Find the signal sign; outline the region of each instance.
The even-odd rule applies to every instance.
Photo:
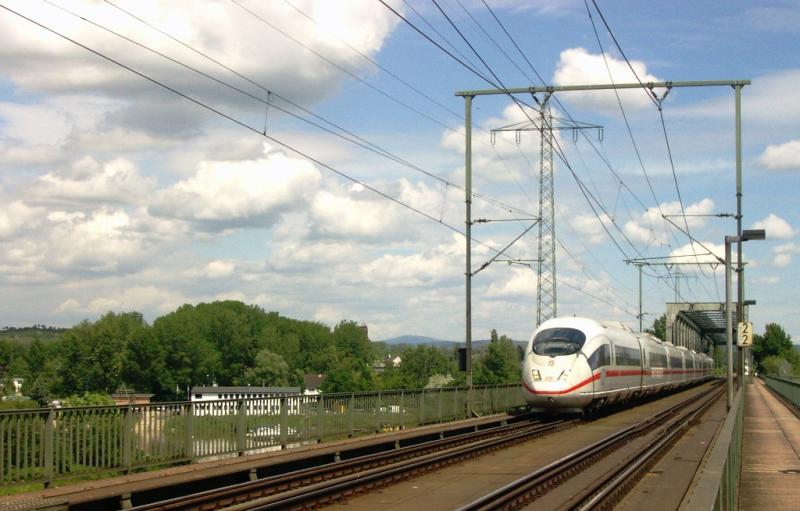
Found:
[[[737,326],[737,346],[742,347],[747,347],[752,346],[753,340],[753,335],[752,322],[740,322]]]

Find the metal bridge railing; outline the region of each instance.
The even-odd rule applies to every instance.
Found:
[[[463,387],[451,388],[388,391],[363,393],[308,395],[223,400],[208,402],[177,402],[134,405],[0,411],[0,486],[39,481],[47,486],[57,478],[77,477],[93,474],[127,472],[152,466],[173,464],[289,448],[301,445],[466,418],[467,389]],[[482,414],[502,412],[525,404],[519,385],[473,387],[473,411]]]
[[[764,375],[763,380],[769,388],[792,403],[796,408],[800,409],[800,380],[793,378],[769,376]]]
[[[738,509],[739,488],[742,456],[743,422],[744,413],[744,389],[740,387],[733,401],[732,406],[716,439],[711,453],[699,479],[689,499],[680,508],[684,511],[724,511]]]

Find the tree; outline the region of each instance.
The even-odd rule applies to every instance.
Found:
[[[343,320],[333,329],[332,336],[333,344],[342,356],[350,357],[368,364],[372,359],[372,351],[367,333],[366,328],[353,321]]]
[[[767,356],[762,362],[763,371],[768,375],[779,376],[786,376],[790,375],[792,371],[792,367],[788,361],[783,358],[776,356]]]
[[[66,407],[93,406],[111,406],[115,404],[112,398],[108,394],[89,392],[83,392],[85,393],[72,395],[64,399],[62,405]]]
[[[256,354],[254,367],[246,369],[242,383],[249,385],[276,386],[284,386],[288,385],[290,369],[283,357],[267,349],[263,349]]]
[[[657,337],[663,341],[666,341],[666,314],[662,314],[659,318],[655,319],[651,328],[647,329],[646,328],[646,332],[651,334]]]
[[[432,346],[418,345],[403,352],[402,361],[398,370],[399,377],[395,380],[405,388],[423,388],[428,384],[432,376],[436,375],[447,376],[452,375],[455,371],[454,361],[441,349]]]
[[[363,362],[352,357],[345,357],[334,366],[327,374],[326,378],[321,387],[324,392],[353,392],[373,390],[376,388],[376,384],[374,374],[368,366]]]
[[[776,323],[768,323],[765,328],[765,333],[762,335],[754,334],[752,353],[756,364],[760,371],[765,371],[764,361],[769,357],[777,357],[785,360],[792,365],[798,365],[798,355],[794,347],[790,336],[784,330],[781,326]]]
[[[519,353],[513,342],[504,335],[498,338],[496,330],[492,330],[491,341],[483,358],[476,363],[474,379],[475,384],[501,384],[516,383],[520,381],[520,362]]]
[[[171,392],[174,384],[166,365],[166,354],[153,328],[146,328],[133,333],[128,341],[122,368],[122,381],[127,387],[139,392],[146,392],[161,395]]]

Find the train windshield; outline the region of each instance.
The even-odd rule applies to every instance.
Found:
[[[532,345],[532,351],[538,355],[549,356],[562,356],[574,354],[580,350],[586,339],[585,335],[582,331],[571,328],[552,328],[540,331],[533,340]]]

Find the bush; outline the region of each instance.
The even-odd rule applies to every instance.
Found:
[[[769,356],[762,361],[762,365],[766,373],[766,374],[774,376],[790,376],[792,373],[792,366],[788,361],[781,357],[775,356]]]

